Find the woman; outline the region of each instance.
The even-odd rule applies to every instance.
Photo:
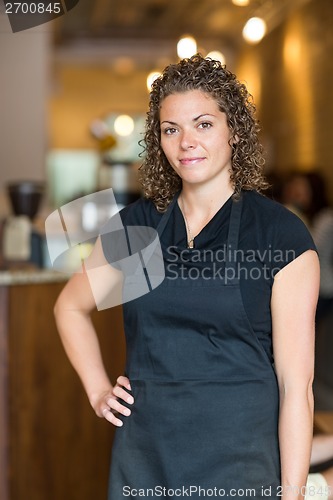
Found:
[[[96,414],[118,427],[114,443],[109,498],[115,500],[139,496],[164,497],[244,496],[278,498],[302,498],[309,464],[312,433],[312,398],[314,314],[318,290],[318,263],[313,242],[302,222],[285,208],[258,193],[267,186],[262,175],[263,162],[253,104],[245,87],[218,62],[197,55],[168,67],[153,84],[145,134],[146,156],[140,171],[145,197],[121,212],[123,226],[148,226],[157,229],[164,257],[165,279],[159,287],[123,306],[127,345],[126,376],[120,376],[113,387],[102,364],[99,348],[89,315],[95,304],[85,272],[72,277],[58,299],[55,311],[60,334],[70,359],[80,376]],[[106,230],[85,265],[98,262],[107,268],[102,295],[116,283],[118,269],[105,263],[116,261]]]

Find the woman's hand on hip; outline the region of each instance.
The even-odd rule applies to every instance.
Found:
[[[114,425],[119,427],[123,425],[123,422],[116,415],[130,416],[131,410],[122,404],[122,401],[130,405],[134,403],[134,399],[132,395],[127,392],[131,389],[130,382],[128,378],[124,376],[118,376],[116,383],[111,389],[100,394],[92,406],[99,417],[104,418]]]

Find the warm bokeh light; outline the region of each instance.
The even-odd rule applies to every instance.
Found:
[[[298,32],[296,30],[293,32],[288,31],[286,35],[284,40],[283,53],[283,57],[284,63],[288,69],[293,67],[293,66],[301,64],[302,53],[302,49],[301,40]]]
[[[197,43],[195,39],[191,36],[184,36],[178,41],[177,46],[177,53],[179,58],[188,58],[192,56],[197,53]]]
[[[262,72],[260,57],[257,51],[249,51],[246,55],[244,54],[239,60],[237,68],[237,74],[240,81],[244,82],[248,90],[253,97],[256,107],[260,110],[262,103],[262,82],[261,78]]]
[[[293,142],[293,153],[297,159],[299,165],[302,165],[303,169],[312,168],[316,163],[316,141],[317,133],[316,128],[317,124],[314,118],[316,115],[316,94],[314,91],[313,69],[309,63],[309,53],[312,42],[308,37],[307,28],[298,17],[288,19],[285,29],[285,34],[283,48],[283,67],[281,71],[286,84],[285,89],[285,98],[288,102],[292,102],[294,113],[293,123],[295,132]]]
[[[211,59],[220,61],[222,65],[223,64],[224,65],[226,61],[225,58],[225,56],[219,51],[212,51],[208,53],[206,57]]]
[[[112,67],[116,74],[120,75],[121,76],[127,76],[131,74],[135,71],[135,63],[133,59],[129,57],[117,57],[112,64]]]
[[[248,6],[250,2],[250,0],[232,0],[232,3],[237,6]]]
[[[132,118],[130,116],[126,115],[119,115],[115,120],[114,125],[114,129],[116,134],[123,137],[131,135],[134,129],[134,122]]]
[[[161,74],[162,73],[157,70],[153,70],[155,71],[150,72],[147,77],[146,83],[148,91],[150,92],[151,90],[152,85],[156,78],[158,78]]]
[[[267,27],[265,21],[261,18],[257,17],[253,17],[248,20],[243,29],[243,36],[245,40],[249,43],[253,44],[257,43],[262,40],[265,35]]]

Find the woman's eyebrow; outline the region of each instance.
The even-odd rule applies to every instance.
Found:
[[[210,113],[204,113],[202,114],[197,117],[193,119],[193,121],[197,121],[201,118],[205,117],[206,116],[210,116],[215,117],[215,115]]]
[[[215,117],[215,115],[213,114],[208,113],[204,113],[194,118],[193,119],[194,122],[198,121],[199,119],[204,117],[206,116],[210,116]],[[177,123],[169,120],[165,120],[161,122],[161,124],[166,123],[173,125],[177,125]]]
[[[167,120],[165,120],[161,122],[161,126],[163,123],[167,123],[173,125],[178,125],[176,124],[178,123]]]

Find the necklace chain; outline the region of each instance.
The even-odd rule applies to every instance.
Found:
[[[193,247],[194,249],[194,238],[191,233],[190,227],[186,216],[184,206],[182,197],[180,197],[181,205],[182,210],[185,222],[188,237],[187,238],[187,247],[192,249]]]

